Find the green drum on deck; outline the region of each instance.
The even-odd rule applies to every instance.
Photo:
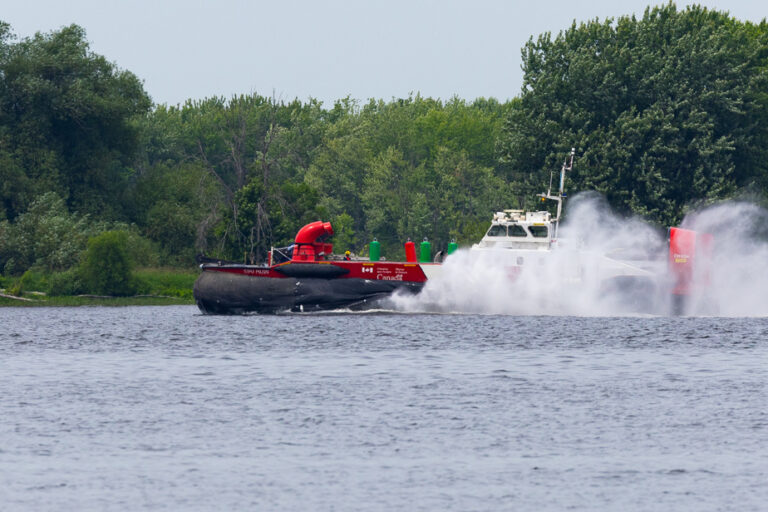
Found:
[[[448,244],[447,249],[447,254],[449,255],[453,253],[458,249],[458,244],[454,241],[456,240],[453,240]]]
[[[431,245],[429,241],[425,238],[423,242],[421,242],[420,247],[420,257],[419,261],[423,263],[427,263],[431,262]]]
[[[381,252],[380,243],[375,239],[370,243],[369,248],[369,257],[370,261],[379,261]]]

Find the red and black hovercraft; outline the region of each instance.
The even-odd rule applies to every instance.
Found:
[[[200,266],[202,272],[194,284],[194,297],[200,310],[207,314],[273,313],[283,311],[307,312],[342,308],[363,309],[373,307],[377,302],[398,290],[417,294],[426,282],[431,269],[439,264],[417,262],[413,242],[406,242],[406,262],[351,260],[332,253],[333,245],[324,241],[333,234],[331,223],[319,221],[309,224],[300,229],[291,248],[285,251],[274,249],[270,251],[267,265],[251,265],[206,259]]]

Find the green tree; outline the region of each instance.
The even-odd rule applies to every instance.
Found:
[[[489,219],[492,212],[510,207],[512,187],[494,173],[492,168],[479,165],[470,159],[465,151],[456,152],[443,147],[439,149],[434,163],[437,186],[435,194],[431,196],[430,210],[433,216],[433,238],[444,243],[454,239],[461,243],[472,243],[481,238],[488,226]]]
[[[79,272],[85,289],[92,293],[104,295],[125,296],[134,294],[137,288],[136,281],[132,273],[132,264],[128,256],[127,246],[128,240],[128,233],[123,231],[107,231],[89,240],[87,250]]]
[[[238,219],[239,230],[248,234],[248,245],[245,252],[247,261],[255,262],[263,260],[270,246],[287,246],[293,241],[297,232],[303,225],[324,218],[327,214],[320,205],[318,193],[305,183],[285,182],[276,193],[266,194],[263,189],[264,185],[262,181],[255,179],[238,191],[236,198],[238,209],[241,213]]]
[[[357,103],[348,98],[336,102],[328,117],[329,123],[324,133],[324,139],[315,152],[310,166],[305,176],[305,181],[320,194],[321,207],[332,216],[349,215],[352,221],[352,231],[365,233],[365,216],[361,193],[364,189],[364,179],[372,158],[372,153],[366,133],[366,122],[361,117]],[[354,240],[348,240],[348,244],[355,244]]]
[[[404,158],[402,153],[395,148],[391,147],[373,160],[365,177],[363,190],[361,195],[366,217],[366,232],[380,241],[384,252],[389,253],[399,249],[401,244],[409,237],[416,237],[424,234],[411,232],[412,221],[409,216],[412,198],[414,191],[408,188],[408,178],[414,173],[413,169]]]
[[[470,221],[453,215],[454,205],[461,202],[457,196],[466,191],[456,190],[446,173],[455,173],[456,167],[446,165],[445,154],[462,155],[461,169],[483,169],[482,175],[495,176],[499,170],[495,152],[495,145],[508,105],[502,105],[494,100],[479,99],[470,104],[455,97],[445,103],[417,95],[387,103],[372,100],[361,108],[348,99],[337,102],[328,117],[330,125],[325,132],[324,143],[318,150],[306,178],[321,194],[321,201],[333,215],[347,214],[352,216],[357,247],[378,236],[386,251],[400,251],[402,242],[408,237],[436,237],[442,241],[450,229],[467,234],[477,232],[473,227],[469,232],[448,223],[454,221],[463,226],[477,224],[475,217]],[[481,208],[490,206],[484,198],[502,188],[484,179],[470,184],[467,191],[472,195],[471,202]],[[484,225],[487,221],[491,209],[482,212]],[[452,194],[453,203],[445,200],[446,194]],[[460,186],[468,186],[463,179]]]
[[[728,197],[741,188],[750,186],[766,175],[766,94],[768,74],[768,26],[739,22],[724,13],[693,5],[680,12],[672,2],[664,6],[647,9],[642,19],[624,17],[573,25],[553,38],[547,33],[529,41],[523,50],[524,85],[519,103],[515,104],[505,123],[502,152],[511,173],[508,177],[527,198],[546,181],[550,170],[556,169],[572,145],[578,149],[573,179],[576,189],[591,189],[603,193],[612,205],[624,211],[642,214],[658,222],[676,223],[690,202]]]
[[[72,214],[68,211],[64,202],[55,192],[48,192],[34,200],[27,211],[18,216],[14,224],[6,223],[5,234],[0,237],[0,269],[5,268],[6,274],[20,273],[33,266],[50,271],[60,271],[76,265],[90,235],[94,227],[87,216]]]
[[[215,184],[218,200],[208,204],[208,216],[198,221],[198,233],[211,234],[217,239],[218,250],[222,256],[237,257],[258,247],[260,252],[283,234],[271,232],[273,227],[281,223],[269,217],[274,211],[282,211],[291,199],[282,196],[286,182],[302,182],[311,162],[313,152],[321,140],[323,111],[319,103],[314,100],[304,104],[296,100],[288,104],[254,94],[230,99],[216,98],[188,102],[180,109],[163,107],[157,110],[162,125],[174,127],[174,141],[164,140],[171,152],[148,151],[149,166],[157,164],[152,158],[156,155],[162,158],[174,157],[189,162],[196,162]],[[240,212],[243,205],[254,208],[250,211]]]
[[[332,217],[331,221],[334,230],[333,241],[335,252],[340,253],[348,250],[359,253],[362,249],[362,245],[356,242],[353,219],[349,214],[343,213],[342,214]]]
[[[139,142],[137,117],[145,115],[152,104],[139,79],[132,73],[121,70],[101,56],[91,52],[83,29],[75,24],[47,34],[39,34],[12,44],[3,44],[0,62],[0,160],[12,158],[11,175],[13,185],[10,191],[2,191],[6,217],[12,219],[25,209],[26,204],[19,205],[8,199],[10,192],[28,200],[47,191],[56,191],[73,208],[82,212],[97,212],[102,216],[119,218],[122,213],[122,193],[131,175],[131,164]],[[7,39],[7,27],[0,30],[0,40]],[[18,169],[22,169],[28,182],[20,177]]]

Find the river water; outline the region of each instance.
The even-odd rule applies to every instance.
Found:
[[[767,510],[768,491],[768,318],[602,318],[371,313],[224,317],[201,316],[195,307],[0,308],[0,507],[3,511],[118,510],[533,510],[741,510]]]

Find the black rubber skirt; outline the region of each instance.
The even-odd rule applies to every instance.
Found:
[[[280,278],[248,276],[234,273],[215,271],[203,271],[194,284],[194,296],[199,309],[206,314],[240,314],[252,312],[263,313],[275,313],[283,311],[314,311],[344,308],[363,309],[374,307],[382,300],[399,289],[411,293],[419,293],[424,283],[342,278],[292,277]]]

